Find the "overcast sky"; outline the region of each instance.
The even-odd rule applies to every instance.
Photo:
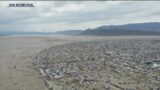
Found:
[[[92,28],[103,25],[120,24],[134,23],[151,22],[159,22],[160,20],[160,2],[158,1],[48,1],[44,2],[46,1],[27,2],[30,3],[34,3],[32,4],[36,7],[8,7],[8,4],[12,2],[2,1],[0,1],[0,31],[52,31],[70,30],[75,29],[83,29]],[[14,3],[19,2],[14,0],[13,4]],[[22,1],[24,2],[22,3],[26,2],[28,1]]]

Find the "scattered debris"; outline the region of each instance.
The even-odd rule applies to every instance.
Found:
[[[40,72],[43,76],[47,76],[51,79],[54,80],[61,81],[63,85],[67,85],[65,90],[71,90],[74,88],[78,88],[82,90],[90,88],[89,90],[98,89],[96,90],[101,90],[102,88],[106,90],[112,90],[112,88],[117,88],[121,90],[159,90],[160,86],[160,75],[160,43],[156,43],[156,45],[152,44],[152,40],[138,40],[134,39],[136,40],[104,40],[84,42],[79,42],[61,45],[49,48],[42,51],[39,54],[36,58],[34,65],[37,65],[37,68],[39,68]],[[64,83],[68,82],[67,83],[69,84],[63,84]],[[69,85],[74,85],[72,86],[67,86]]]

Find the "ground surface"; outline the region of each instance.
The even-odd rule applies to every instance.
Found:
[[[45,90],[46,88],[43,79],[42,80],[40,76],[32,67],[32,57],[38,53],[40,51],[46,48],[59,44],[76,41],[83,40],[88,40],[84,38],[86,37],[78,37],[74,38],[69,36],[1,36],[0,39],[0,90]],[[95,38],[90,38],[93,39]]]
[[[33,57],[34,57],[42,50],[49,47],[56,45],[73,42],[82,41],[88,41],[98,39],[124,39],[143,38],[160,38],[158,37],[141,36],[135,37],[136,36],[127,37],[129,36],[113,37],[97,37],[87,36],[83,37],[79,36],[3,36],[1,37],[0,38],[0,90],[47,90],[47,88],[45,84],[43,79],[39,73],[33,69],[32,64]]]
[[[69,43],[62,45],[58,45],[44,50],[39,53],[35,60],[35,64],[41,72],[46,78],[46,83],[49,82],[47,85],[49,87],[58,90],[159,90],[160,88],[160,38],[155,38],[145,39],[143,38],[123,39],[119,38],[121,39],[99,40],[80,42]],[[59,89],[58,89],[53,86],[59,86]]]

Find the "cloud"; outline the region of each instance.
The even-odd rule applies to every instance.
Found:
[[[159,2],[153,1],[146,1],[148,2],[140,1],[64,1],[42,1],[44,2],[38,1],[15,1],[12,3],[33,3],[35,7],[31,8],[27,8],[23,7],[19,8],[14,8],[8,7],[8,4],[13,2],[9,1],[1,1],[0,6],[0,31],[6,31],[4,30],[11,31],[54,31],[70,29],[80,29],[93,28],[101,25],[116,24],[122,24],[140,22],[155,22],[160,21],[160,7],[159,9],[160,4]]]
[[[65,12],[74,11],[78,11],[82,10],[85,6],[82,4],[83,5],[79,4],[81,5],[71,4],[68,4],[64,5],[65,6],[55,8],[54,10],[58,12]]]

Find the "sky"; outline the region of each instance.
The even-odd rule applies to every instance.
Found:
[[[32,32],[51,32],[67,30],[84,30],[88,28],[94,28],[103,25],[116,25],[132,23],[154,22],[159,22],[160,20],[160,2],[158,1],[22,1],[0,1],[0,32],[7,31],[11,31]],[[31,3],[36,7],[9,7],[7,6],[11,3]]]

